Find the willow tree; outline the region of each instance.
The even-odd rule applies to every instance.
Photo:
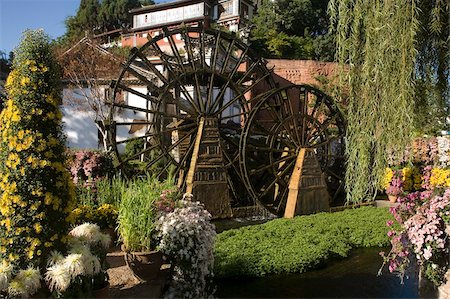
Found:
[[[349,66],[349,71],[343,69],[343,79],[349,91],[347,143],[347,164],[348,170],[346,175],[347,201],[354,202],[374,199],[386,166],[386,154],[388,147],[399,153],[409,141],[414,128],[414,102],[417,97],[416,83],[420,70],[430,75],[438,86],[448,85],[448,67],[446,75],[440,77],[432,74],[439,67],[439,63],[449,63],[438,59],[433,62],[428,59],[422,59],[424,53],[440,44],[439,54],[443,51],[448,54],[448,23],[449,4],[442,0],[330,0],[329,9],[331,17],[332,29],[336,31],[337,53],[337,60],[341,63]],[[434,30],[446,31],[447,35],[442,32],[426,38],[420,34]],[[433,9],[422,9],[430,4]],[[423,47],[427,43],[429,48]]]

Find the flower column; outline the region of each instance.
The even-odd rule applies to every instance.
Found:
[[[52,56],[48,37],[41,31],[27,31],[15,53],[13,64],[13,70],[8,78],[6,86],[9,96],[5,107],[0,116],[0,188],[2,195],[0,199],[0,259],[18,268],[24,269],[30,266],[45,266],[45,256],[53,249],[63,250],[64,236],[68,233],[67,215],[70,210],[74,192],[69,173],[65,168],[65,148],[59,106],[61,102],[58,69]]]

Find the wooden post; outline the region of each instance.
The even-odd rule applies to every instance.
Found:
[[[288,218],[292,218],[296,215],[305,214],[309,214],[324,211],[329,211],[329,201],[330,197],[327,188],[324,175],[316,158],[314,150],[309,148],[301,148],[298,154],[295,166],[288,185],[289,192],[285,210],[284,217]]]
[[[188,193],[192,194],[193,191],[194,175],[197,163],[200,145],[202,138],[203,131],[204,125],[204,118],[202,117],[199,122],[199,124],[196,138],[194,147],[191,161],[187,176],[186,185],[186,193]]]
[[[299,153],[297,157],[296,163],[292,174],[290,178],[289,187],[288,185],[289,190],[287,202],[285,211],[284,216],[286,218],[292,218],[295,216],[298,197],[298,193],[300,185],[300,182],[302,174],[303,163],[305,156],[306,150],[305,148],[301,148]]]

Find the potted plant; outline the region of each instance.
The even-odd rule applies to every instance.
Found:
[[[119,205],[118,230],[119,236],[119,240],[123,242],[122,249],[125,253],[125,259],[127,264],[131,269],[136,277],[142,281],[150,280],[155,278],[163,262],[163,256],[161,252],[155,250],[156,246],[156,240],[154,239],[156,224],[158,213],[155,203],[160,197],[163,190],[173,188],[173,184],[170,180],[165,182],[159,182],[156,178],[148,177],[147,178],[130,181],[127,187],[123,189],[122,198]]]
[[[404,191],[403,188],[403,177],[402,170],[393,170],[389,168],[386,170],[385,179],[385,190],[388,197],[389,201],[393,203],[397,202],[398,196],[402,195]]]

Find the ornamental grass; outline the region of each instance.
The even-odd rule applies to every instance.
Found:
[[[16,269],[27,269],[31,267],[39,267],[45,269],[46,254],[53,250],[63,250],[69,226],[65,219],[73,208],[74,189],[69,173],[65,167],[65,146],[61,121],[62,115],[58,106],[62,103],[60,75],[52,54],[48,36],[39,31],[25,31],[21,44],[16,48],[12,71],[7,80],[6,87],[8,97],[4,109],[0,115],[0,239],[0,259]]]

